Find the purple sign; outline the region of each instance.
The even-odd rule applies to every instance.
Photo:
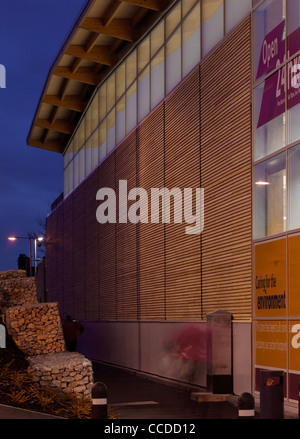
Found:
[[[299,51],[300,45],[300,28],[297,28],[296,30],[291,33],[288,37],[288,57],[292,56],[297,52]]]
[[[265,80],[263,94],[257,128],[262,126],[285,112],[286,93],[288,110],[300,103],[300,54],[287,64]],[[257,78],[273,70],[275,67],[283,62],[285,58],[285,41],[282,40],[285,22],[283,21],[265,37],[262,46],[259,65],[257,74]],[[290,35],[288,40],[289,44],[289,51],[288,56],[290,56],[299,50],[300,46],[300,27]]]
[[[273,75],[266,79],[264,86],[263,96],[261,106],[259,118],[258,122],[257,127],[258,128],[272,120],[281,114],[285,112],[285,87],[281,88],[280,77],[281,70]]]
[[[257,79],[263,75],[270,72],[275,68],[277,63],[280,64],[283,62],[285,54],[285,40],[283,39],[284,33],[285,23],[285,19],[265,37],[262,45],[259,63],[256,78]]]

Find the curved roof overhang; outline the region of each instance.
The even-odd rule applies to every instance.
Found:
[[[171,0],[88,0],[68,37],[53,64],[49,72],[31,127],[27,140],[27,145],[60,153],[64,151],[66,146],[76,127],[79,120],[96,88],[109,74],[116,66],[175,1]]]

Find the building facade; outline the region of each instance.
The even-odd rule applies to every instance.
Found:
[[[207,315],[220,309],[232,314],[232,368],[234,393],[259,392],[259,370],[278,369],[285,371],[285,403],[293,405],[297,401],[300,369],[299,355],[300,305],[298,285],[300,238],[300,217],[297,200],[299,190],[300,132],[297,117],[300,98],[300,38],[300,2],[296,0],[179,0],[165,3],[159,9],[157,1],[108,2],[104,11],[97,0],[88,3],[50,72],[28,139],[30,145],[63,153],[64,164],[64,196],[47,217],[47,299],[59,302],[62,317],[69,314],[84,323],[85,331],[80,343],[81,352],[92,358],[165,378],[207,386]],[[164,222],[161,204],[151,216],[143,217],[135,188],[143,188],[138,194],[151,194],[154,188],[178,189],[182,195],[188,187],[193,195],[189,200],[190,217],[181,215],[187,221],[176,221],[175,196],[170,198],[170,219]],[[99,222],[98,208],[104,201],[98,191],[108,187],[115,195],[115,218]],[[204,229],[189,233],[185,229],[195,221],[195,195],[200,187],[204,189]],[[140,23],[139,36],[135,40],[124,25],[129,16],[132,23]],[[113,51],[121,38],[134,40],[116,55]],[[197,345],[197,354],[186,357],[188,343]],[[79,96],[76,84],[85,81],[85,87]],[[62,80],[59,94],[55,96],[58,79]],[[154,14],[150,20],[144,9]],[[150,212],[150,197],[146,202]]]

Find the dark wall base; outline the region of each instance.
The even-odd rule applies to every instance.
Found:
[[[207,391],[212,393],[215,394],[229,394],[233,393],[233,382],[232,375],[207,375]]]

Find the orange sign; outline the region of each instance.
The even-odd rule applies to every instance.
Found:
[[[261,244],[257,244],[255,247],[255,275],[254,283],[255,299],[254,308],[256,317],[282,317],[286,316],[286,308],[287,304],[286,291],[286,240],[284,239],[277,240]]]
[[[272,367],[286,370],[287,366],[287,324],[283,321],[255,321],[255,363],[257,366]]]

